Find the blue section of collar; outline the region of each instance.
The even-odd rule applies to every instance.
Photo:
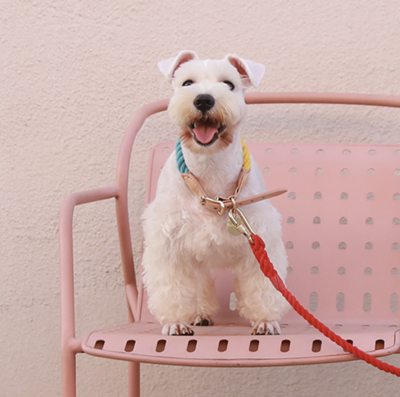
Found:
[[[183,154],[181,144],[181,142],[178,138],[175,149],[176,151],[176,159],[178,168],[181,173],[182,174],[187,173],[185,174],[189,174],[189,170],[185,162],[185,160]]]

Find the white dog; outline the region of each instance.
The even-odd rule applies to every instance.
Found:
[[[244,92],[247,87],[259,85],[265,70],[263,65],[242,59],[234,55],[228,55],[222,60],[199,60],[197,54],[191,51],[182,51],[175,57],[158,63],[161,72],[172,81],[175,92],[168,109],[171,119],[178,125],[181,146],[168,159],[159,178],[156,198],[144,212],[145,251],[143,259],[145,288],[147,288],[149,309],[163,326],[162,335],[193,334],[190,325],[212,325],[218,307],[211,270],[215,268],[231,269],[235,276],[235,292],[240,315],[249,320],[253,328],[252,334],[280,334],[279,320],[288,312],[289,304],[262,273],[245,238],[231,235],[227,229],[228,215],[217,197],[231,198],[240,183],[236,196],[238,200],[266,192],[262,175],[255,161],[251,157],[251,171],[243,177],[244,155],[239,129],[246,112]],[[246,205],[243,211],[250,223],[264,241],[270,258],[281,278],[285,279],[287,272],[287,257],[281,237],[280,215],[268,200]],[[203,195],[217,200],[199,199]],[[235,205],[231,199],[231,208]]]

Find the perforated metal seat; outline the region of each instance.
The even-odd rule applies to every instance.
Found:
[[[287,188],[289,193],[272,200],[282,215],[283,235],[289,257],[290,271],[287,280],[288,289],[318,318],[337,333],[363,350],[378,356],[392,354],[399,350],[400,317],[398,312],[400,248],[400,145],[289,144],[247,143],[250,151],[262,170],[268,189]],[[149,114],[166,109],[167,100],[142,109],[129,127],[121,149],[117,184],[103,189],[72,195],[64,202],[60,226],[63,290],[64,396],[74,396],[70,382],[75,370],[73,366],[75,354],[81,351],[92,355],[131,361],[131,395],[139,395],[137,362],[206,366],[253,366],[286,365],[353,360],[353,356],[345,352],[306,323],[302,318],[292,311],[283,319],[281,336],[252,336],[250,326],[234,311],[233,277],[229,272],[214,272],[218,297],[221,308],[213,327],[194,327],[195,336],[161,336],[161,327],[147,310],[145,291],[135,286],[127,206],[127,188],[129,159],[134,137]],[[123,326],[90,332],[81,341],[75,338],[73,309],[72,216],[74,206],[87,202],[117,196],[117,211],[127,294],[134,322]],[[295,102],[354,103],[400,107],[400,98],[326,94],[258,94],[247,97],[248,102],[259,103]],[[174,143],[162,143],[155,147],[150,156],[148,177],[147,202],[153,200],[160,170],[174,147]]]

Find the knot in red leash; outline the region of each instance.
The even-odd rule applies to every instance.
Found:
[[[251,237],[254,244],[250,243],[252,250],[260,265],[260,267],[265,276],[268,277],[276,289],[281,292],[284,287],[286,289],[284,284],[282,280],[279,276],[268,256],[268,255],[265,249],[265,244],[263,240],[256,234],[252,234]]]

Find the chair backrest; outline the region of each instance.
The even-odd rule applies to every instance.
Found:
[[[289,189],[287,194],[273,199],[273,203],[282,214],[283,236],[289,259],[290,273],[287,279],[288,288],[301,302],[322,320],[339,324],[360,323],[367,325],[378,323],[397,324],[400,257],[400,146],[387,145],[255,143],[247,142],[249,149],[262,171],[268,189],[283,188]],[[395,97],[370,96],[366,95],[310,94],[257,94],[247,98],[249,103],[342,103],[400,107],[400,99]],[[217,272],[215,276],[221,309],[219,317],[220,322],[237,323],[243,322],[232,308],[233,277],[225,272]],[[161,143],[153,149],[150,158],[146,201],[150,202],[154,197],[160,171],[174,147],[174,143]],[[143,321],[154,321],[147,308],[145,294],[140,291]],[[298,316],[293,312],[288,315],[288,320],[297,322]]]
[[[322,319],[327,318],[341,322],[395,321],[397,315],[400,255],[400,146],[333,144],[290,144],[248,143],[248,147],[263,172],[268,189],[287,188],[289,193],[272,200],[282,215],[283,236],[289,258],[290,272],[287,282],[289,288],[302,303],[313,311]],[[166,159],[173,150],[174,143],[162,143],[153,149],[149,171],[147,201],[151,202],[155,195],[158,177]],[[238,323],[237,313],[230,310],[230,297],[233,290],[232,277],[224,271],[216,277],[221,308],[219,320]]]

